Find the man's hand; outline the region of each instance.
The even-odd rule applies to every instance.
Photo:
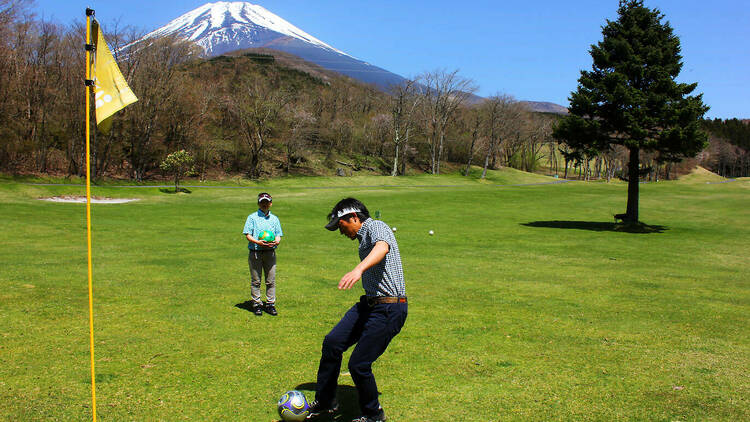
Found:
[[[362,277],[362,273],[384,259],[389,250],[389,245],[384,241],[378,241],[365,259],[364,259],[350,272],[343,276],[339,283],[338,288],[341,289],[349,289]]]
[[[338,289],[349,289],[360,279],[362,275],[362,271],[356,268],[343,276],[338,285]]]

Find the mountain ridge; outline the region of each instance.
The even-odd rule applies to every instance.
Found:
[[[145,35],[140,41],[171,35],[193,42],[202,48],[206,57],[213,57],[240,50],[265,48],[292,54],[303,60],[368,84],[372,84],[387,92],[393,87],[401,84],[408,79],[399,75],[354,57],[318,39],[261,6],[247,2],[235,1],[220,1],[205,4],[185,13],[161,27]],[[532,111],[564,114],[568,113],[566,108],[552,103],[532,101],[523,101]],[[474,102],[481,102],[481,97],[474,96]]]
[[[213,57],[234,51],[252,48],[268,48],[293,54],[305,60],[361,81],[375,85],[386,90],[407,80],[401,76],[356,58],[323,42],[269,11],[261,6],[245,2],[230,2],[223,1],[205,4],[174,19],[167,24],[145,35],[141,40],[171,35],[188,40],[202,47],[207,57]]]

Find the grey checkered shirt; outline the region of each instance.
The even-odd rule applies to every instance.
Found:
[[[389,246],[389,250],[384,259],[364,272],[362,276],[362,284],[367,296],[381,296],[406,297],[404,276],[399,249],[394,234],[388,225],[381,221],[368,218],[362,225],[357,234],[360,243],[359,248],[359,256],[362,261],[367,257],[378,241],[385,241]]]

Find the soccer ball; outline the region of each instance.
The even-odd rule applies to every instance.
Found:
[[[285,421],[304,421],[309,414],[309,405],[303,393],[296,390],[287,391],[278,401],[278,411],[281,418]]]
[[[264,241],[271,242],[275,240],[275,236],[271,231],[265,230],[259,234],[258,239]]]

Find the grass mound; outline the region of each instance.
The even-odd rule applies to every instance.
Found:
[[[679,178],[678,181],[686,183],[713,183],[720,182],[728,180],[727,179],[700,166],[695,167],[690,173]]]

